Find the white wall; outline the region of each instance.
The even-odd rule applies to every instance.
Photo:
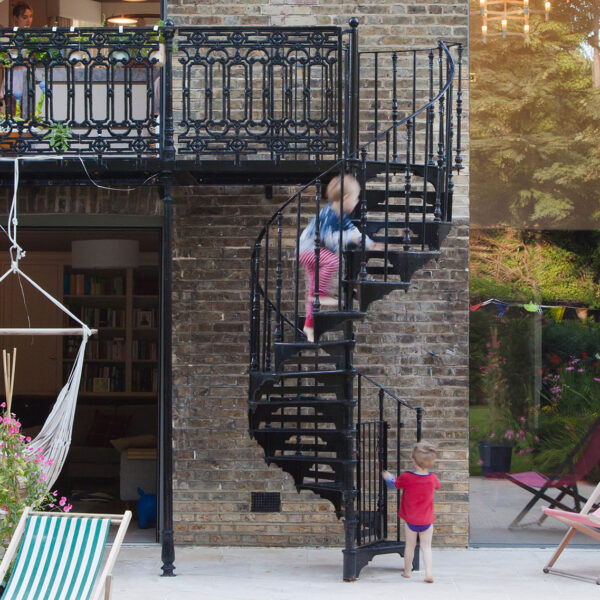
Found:
[[[5,27],[10,27],[9,8],[9,4],[8,0],[4,0],[4,1],[0,3],[0,24]]]
[[[71,18],[75,26],[82,26],[86,25],[93,26],[97,26],[101,25],[102,19],[102,13],[101,4],[92,0],[59,0],[59,16]]]

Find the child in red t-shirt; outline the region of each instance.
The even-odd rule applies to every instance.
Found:
[[[432,543],[434,512],[434,491],[442,486],[436,475],[429,470],[433,465],[437,457],[436,448],[430,442],[419,442],[413,447],[412,458],[415,467],[415,471],[406,471],[396,478],[386,470],[381,473],[389,489],[403,489],[399,517],[405,521],[405,537],[404,568],[403,577],[410,578],[414,553],[418,537],[419,538],[425,565],[425,582],[433,584],[432,565]]]

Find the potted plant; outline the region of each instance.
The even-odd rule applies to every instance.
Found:
[[[511,411],[506,379],[503,370],[505,359],[501,354],[497,328],[493,327],[491,331],[491,340],[486,345],[487,349],[486,364],[481,368],[482,376],[482,384],[488,408],[488,427],[486,432],[482,432],[485,436],[479,442],[479,463],[485,476],[496,476],[510,471],[511,461],[515,437],[515,426]]]

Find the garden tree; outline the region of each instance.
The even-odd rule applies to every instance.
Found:
[[[570,0],[569,2],[557,3],[553,6],[553,13],[562,21],[566,22],[573,31],[583,34],[590,47],[593,59],[593,84],[595,88],[600,87],[600,2],[597,0]]]
[[[547,23],[532,17],[530,39],[514,38],[490,38],[485,45],[478,30],[481,21],[474,17],[471,51],[471,165],[471,215],[474,226],[492,226],[505,225],[526,228],[590,229],[600,225],[600,90],[592,87],[592,62],[582,49],[587,35],[556,19]]]
[[[490,298],[518,300],[525,302],[533,301],[545,304],[567,304],[592,308],[600,308],[600,232],[580,232],[575,236],[568,232],[537,232],[513,230],[480,231],[472,230],[470,244],[471,265],[470,293],[472,303]]]

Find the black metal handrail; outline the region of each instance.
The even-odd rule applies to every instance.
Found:
[[[321,162],[342,157],[343,56],[342,31],[340,27],[175,27],[169,22],[161,28],[53,28],[0,30],[0,61],[4,67],[4,83],[0,94],[5,100],[5,111],[0,120],[0,153],[25,156],[34,154],[93,155],[99,158],[118,157],[154,158],[164,163],[175,159],[216,160],[228,159],[238,164],[243,159],[264,160],[276,163],[282,160]]]
[[[413,411],[416,419],[415,430],[415,442],[421,441],[423,411],[422,407],[414,407],[357,369],[357,395],[357,438],[356,442],[357,456],[356,480],[357,496],[357,546],[372,544],[388,538],[389,505],[387,489],[381,477],[381,471],[387,470],[389,462],[393,462],[397,472],[401,470],[402,430],[405,426],[402,415],[402,408]],[[364,380],[377,389],[377,398],[375,402],[365,399]],[[400,494],[396,493],[395,511],[396,527],[396,541],[400,542],[401,532],[398,515]],[[386,397],[394,401],[390,410],[384,403]],[[390,439],[396,442],[391,450],[388,446]]]
[[[428,50],[428,99],[412,113],[397,120],[383,132],[359,148],[360,159],[350,150],[350,155],[336,162],[286,200],[269,219],[256,238],[251,258],[250,302],[250,370],[264,369],[267,364],[271,364],[272,343],[289,338],[300,339],[302,329],[299,325],[300,289],[300,276],[298,261],[293,260],[297,256],[302,222],[306,213],[302,211],[302,201],[308,190],[314,189],[314,209],[309,212],[316,215],[320,210],[322,184],[334,175],[354,171],[362,184],[361,229],[363,236],[360,252],[361,277],[366,273],[366,183],[370,176],[369,164],[379,163],[385,174],[386,194],[393,175],[404,164],[406,209],[404,214],[405,226],[403,247],[408,250],[412,233],[409,228],[409,217],[412,210],[413,172],[417,163],[421,165],[423,188],[418,193],[422,199],[421,217],[422,223],[421,248],[427,245],[427,219],[429,214],[436,222],[449,222],[451,217],[453,185],[452,168],[459,168],[462,158],[452,165],[453,139],[452,87],[455,74],[454,63],[449,48],[441,41],[435,51],[445,58],[445,63],[439,61],[438,73],[439,87],[433,94],[432,48]],[[400,127],[406,127],[406,158],[402,163],[393,149],[392,136],[396,137]],[[283,255],[285,228],[287,240],[295,249],[292,265],[291,285],[283,285],[285,268],[290,268],[289,256]],[[348,310],[352,300],[342,295],[343,268],[341,260],[338,275],[338,308]],[[293,205],[295,209],[291,217],[296,223],[295,234],[290,227],[284,228],[284,213]],[[389,251],[388,211],[389,197],[386,196],[385,253],[386,264]],[[385,160],[376,160],[377,140],[385,139]],[[277,223],[277,230],[274,234],[276,257],[270,255],[271,229]],[[419,130],[421,151],[416,161],[415,141]],[[318,289],[316,284],[314,310],[319,311],[320,307]],[[438,108],[438,130],[434,130],[436,104]],[[460,44],[451,44],[459,49],[459,76],[462,50]],[[461,105],[457,102],[457,122],[459,126]],[[346,83],[347,93],[352,98],[352,85]],[[316,278],[319,272],[319,259],[316,251]],[[426,116],[422,124],[416,119],[424,112]],[[431,182],[431,175],[434,171],[437,179]],[[348,48],[348,55],[353,56],[353,48]],[[459,82],[459,100],[463,96]],[[460,146],[456,147],[456,155],[460,156]],[[281,308],[285,303],[289,316]],[[387,270],[383,280],[389,280]],[[430,198],[433,192],[435,199],[433,203]]]

